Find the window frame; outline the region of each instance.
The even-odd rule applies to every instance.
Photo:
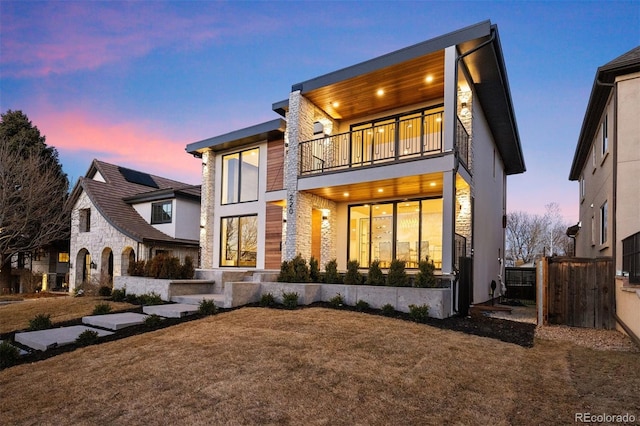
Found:
[[[220,201],[221,205],[230,205],[258,201],[259,197],[260,169],[260,146],[238,151],[236,151],[225,154],[221,156],[221,187]],[[244,155],[253,151],[258,155],[256,170],[255,187],[255,198],[247,199],[243,199],[243,159]],[[228,186],[229,178],[227,174],[227,167],[225,167],[225,158],[231,157],[236,155],[238,156],[237,177],[237,183],[233,193],[224,190],[225,186]],[[224,199],[226,194],[227,200]]]
[[[82,233],[90,232],[91,230],[91,208],[82,208],[84,209],[79,209],[79,232]]]
[[[605,115],[601,124],[601,129],[602,133],[601,138],[601,154],[603,160],[605,158],[608,151],[608,114],[605,114]]]
[[[165,201],[156,202],[152,203],[151,208],[151,225],[168,224],[173,223],[173,200],[163,200]],[[167,205],[170,206],[169,213],[163,207]],[[168,214],[168,219],[163,216]]]
[[[220,218],[220,232],[219,239],[220,243],[219,260],[219,267],[242,268],[253,268],[257,267],[258,240],[259,228],[258,214],[247,214],[245,215],[225,216]],[[242,230],[242,219],[246,218],[255,218],[255,224],[256,242],[255,252],[253,252],[253,263],[244,263],[241,261],[242,253],[251,253],[248,251],[243,249],[241,228]],[[236,237],[237,240],[236,245],[233,249],[235,250],[235,259],[229,258],[225,245],[226,240],[222,234],[225,227],[225,220],[237,219],[237,223],[238,229]],[[235,264],[231,265],[224,263],[228,261],[234,261]]]
[[[632,284],[640,284],[640,231],[622,240],[622,267],[623,273],[628,273],[629,283]]]
[[[608,203],[606,200],[600,207],[600,213],[599,242],[601,246],[607,243],[608,239]]]

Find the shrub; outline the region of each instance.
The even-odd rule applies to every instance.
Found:
[[[93,345],[98,343],[99,336],[97,331],[93,330],[84,330],[76,339],[75,343],[81,346],[86,346]]]
[[[293,266],[294,274],[294,281],[292,282],[296,282],[303,283],[310,282],[310,272],[309,267],[305,259],[299,253],[291,262]]]
[[[317,259],[314,257],[312,255],[309,261],[310,278],[311,282],[317,283],[320,282],[320,276],[319,263]]]
[[[342,282],[337,270],[337,259],[333,259],[325,264],[325,277],[324,281],[328,284],[337,284]]]
[[[277,282],[293,282],[295,274],[292,262],[284,260],[281,264],[280,272],[277,278]]]
[[[261,296],[260,302],[260,306],[265,307],[272,307],[276,305],[276,302],[274,296],[270,293],[266,293]]]
[[[429,317],[428,315],[429,307],[425,304],[419,306],[411,304],[409,307],[409,315],[410,319],[416,322],[421,323],[425,323]]]
[[[182,267],[179,258],[171,256],[166,256],[164,262],[162,262],[160,270],[160,276],[157,278],[168,279],[181,279]]]
[[[379,264],[380,264],[379,260],[373,260],[370,265],[367,276],[366,283],[368,285],[378,286],[385,285],[385,278],[380,268]]]
[[[199,313],[205,315],[212,315],[216,314],[218,309],[213,300],[208,300],[203,298],[203,299],[199,304]]]
[[[108,297],[112,295],[112,291],[111,287],[107,286],[102,286],[99,288],[98,295],[104,297]]]
[[[146,262],[143,260],[140,260],[136,261],[130,262],[127,270],[128,275],[133,276],[146,276],[146,272],[147,266]]]
[[[357,285],[362,284],[362,276],[359,271],[359,264],[358,260],[350,260],[347,264],[347,270],[346,274],[344,278],[344,284],[349,285]]]
[[[357,311],[362,312],[367,310],[370,308],[370,304],[367,302],[363,300],[358,300],[355,306],[355,307]]]
[[[391,262],[387,278],[388,284],[389,286],[400,287],[406,287],[410,285],[405,269],[405,261],[398,259],[393,259]]]
[[[9,342],[3,341],[0,345],[0,369],[6,368],[16,364],[19,359],[20,355],[18,348],[10,344]]]
[[[386,304],[382,306],[381,310],[383,315],[388,316],[393,316],[395,313],[395,308],[390,304]]]
[[[426,260],[420,261],[418,266],[420,271],[416,274],[415,281],[415,287],[424,288],[432,288],[437,286],[437,282],[434,274],[435,268],[433,261],[429,261],[428,255]]]
[[[154,328],[158,326],[163,320],[163,318],[156,314],[152,314],[148,316],[147,316],[144,321],[145,326],[152,328]]]
[[[180,278],[183,279],[192,279],[195,275],[195,269],[192,257],[186,255],[184,263],[181,268],[181,274]]]
[[[100,304],[96,304],[93,310],[93,315],[104,315],[110,313],[112,309],[111,305],[107,303],[98,303]]]
[[[37,314],[34,318],[29,321],[29,330],[32,331],[48,329],[52,328],[52,323],[50,318],[51,314]]]
[[[332,297],[329,301],[329,303],[332,308],[338,308],[343,306],[344,304],[344,300],[341,294],[339,293]]]
[[[126,297],[126,289],[124,288],[122,289],[113,289],[111,295],[112,300],[115,302],[121,302],[125,301]]]
[[[151,293],[147,293],[137,296],[137,300],[139,304],[148,306],[151,305],[160,305],[164,303],[161,298],[160,295],[154,292],[149,292]]]
[[[287,309],[294,309],[297,307],[298,303],[298,297],[299,297],[297,292],[284,292],[283,290],[283,306]]]
[[[141,304],[141,302],[136,294],[126,294],[125,299],[127,303],[134,304]]]

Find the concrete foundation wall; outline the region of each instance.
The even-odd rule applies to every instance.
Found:
[[[114,278],[114,289],[126,289],[126,294],[133,294],[137,295],[148,294],[153,292],[159,295],[163,301],[170,301],[172,296],[177,296],[193,294],[209,294],[214,292],[215,282],[208,280],[178,280],[160,279],[132,276],[119,276]]]

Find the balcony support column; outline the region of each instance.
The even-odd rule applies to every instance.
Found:
[[[441,269],[443,274],[448,274],[452,273],[453,259],[453,246],[455,238],[455,227],[456,187],[456,174],[454,170],[450,170],[443,172],[443,215],[442,250],[442,262]]]
[[[443,152],[450,152],[454,150],[455,142],[456,111],[457,95],[457,50],[455,46],[450,46],[445,49],[444,80],[444,105],[443,148]]]
[[[200,262],[199,267],[202,269],[210,269],[214,267],[214,227],[215,193],[215,164],[216,158],[213,150],[207,150],[202,155],[202,176],[201,199],[200,232]]]

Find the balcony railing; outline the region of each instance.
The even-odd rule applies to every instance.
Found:
[[[457,118],[456,123],[456,146],[458,153],[458,158],[462,161],[464,166],[469,170],[470,162],[469,137],[469,135],[465,127],[459,118]]]
[[[433,113],[414,116],[410,118],[394,120],[383,124],[357,128],[350,132],[327,136],[300,143],[300,175],[308,175],[331,171],[361,167],[393,162],[406,159],[425,157],[441,153],[443,149],[443,111]]]

